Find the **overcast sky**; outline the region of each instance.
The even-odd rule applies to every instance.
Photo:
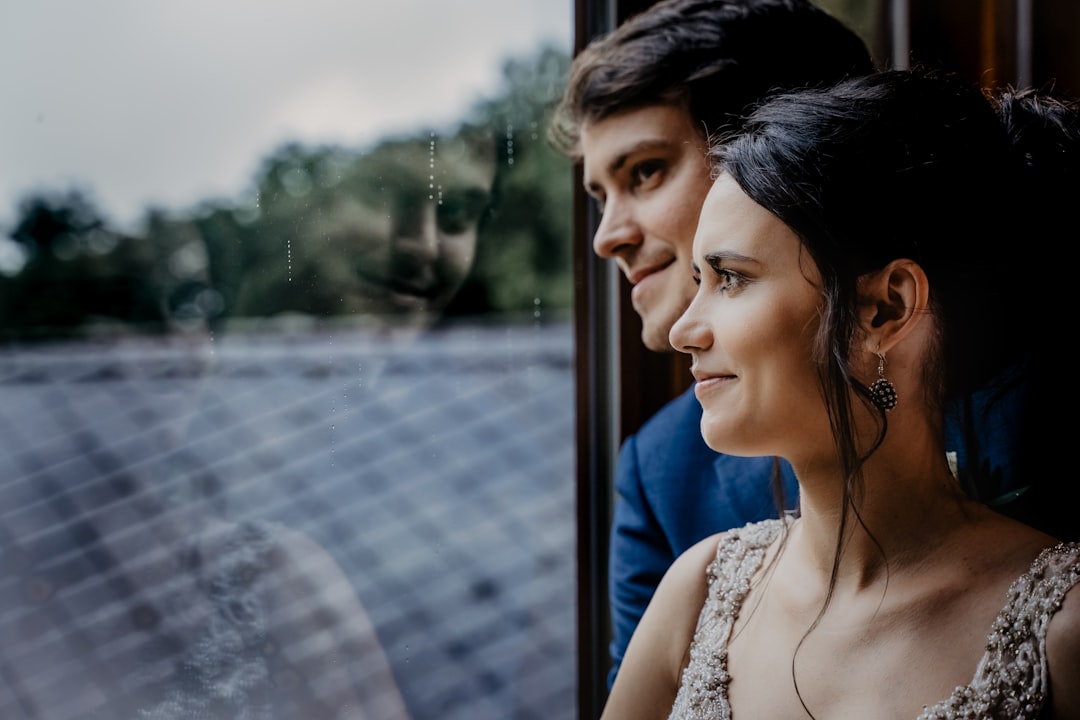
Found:
[[[130,223],[148,203],[181,209],[201,199],[237,196],[250,184],[260,158],[286,139],[366,144],[386,133],[447,124],[497,88],[502,59],[527,54],[546,41],[570,49],[572,0],[113,0],[0,0],[0,231],[9,229],[18,197],[35,188],[88,188],[99,206],[117,223]]]

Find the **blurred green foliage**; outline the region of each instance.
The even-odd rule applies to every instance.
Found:
[[[478,105],[471,120],[477,125],[501,129],[495,200],[487,223],[482,230],[472,281],[482,287],[493,310],[500,311],[533,310],[539,304],[547,309],[566,310],[572,307],[571,237],[572,229],[572,165],[545,140],[551,111],[560,97],[569,66],[567,54],[548,48],[534,58],[510,60],[503,69],[503,91],[496,98]]]
[[[571,238],[571,164],[547,144],[545,131],[550,110],[558,100],[570,60],[565,51],[546,48],[530,56],[505,61],[499,91],[476,104],[456,126],[385,138],[367,149],[287,143],[266,155],[250,189],[227,201],[207,201],[186,212],[147,209],[139,236],[116,231],[83,192],[73,191],[38,192],[22,201],[7,246],[8,263],[0,264],[0,333],[6,338],[31,339],[125,327],[153,334],[215,327],[233,319],[272,317],[285,313],[321,317],[394,314],[403,308],[389,301],[407,291],[433,297],[438,279],[451,297],[430,300],[441,314],[527,313],[568,310],[572,305]],[[374,232],[408,234],[425,218],[461,249],[446,268],[415,270],[438,276],[430,281],[395,280],[394,292],[372,293],[363,284],[391,276],[398,278],[413,266],[387,255]],[[475,228],[475,254],[468,242],[468,227]],[[415,189],[427,180],[427,200]]]
[[[887,28],[886,17],[890,6],[883,0],[814,0],[815,4],[850,27],[866,44],[876,64],[880,67],[889,66],[889,40],[881,34]]]

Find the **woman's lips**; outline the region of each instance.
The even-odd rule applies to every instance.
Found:
[[[695,395],[700,401],[705,396],[722,389],[737,379],[736,375],[723,374],[700,377],[695,384]]]

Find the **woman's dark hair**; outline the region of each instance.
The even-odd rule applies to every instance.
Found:
[[[839,450],[851,480],[862,463],[850,429],[854,401],[879,413],[883,437],[886,417],[872,405],[864,387],[853,375],[848,359],[858,332],[857,279],[901,257],[921,264],[930,279],[930,304],[938,330],[935,352],[924,377],[928,401],[939,408],[968,395],[1022,357],[1028,344],[1020,336],[1028,321],[1013,278],[1020,239],[1017,206],[1022,164],[991,104],[979,89],[946,74],[894,71],[845,81],[829,89],[780,95],[755,110],[741,134],[713,149],[719,168],[733,177],[751,199],[777,216],[796,233],[821,272],[825,305],[815,351]]]
[[[1002,342],[999,333],[1010,319],[1022,320],[1015,286],[1000,274],[1015,266],[1022,164],[992,106],[980,90],[950,75],[919,71],[884,73],[845,81],[828,90],[783,94],[762,105],[751,116],[743,133],[714,149],[720,168],[734,178],[751,199],[777,216],[798,235],[823,275],[826,309],[817,347],[825,387],[839,414],[853,393],[870,403],[848,368],[848,358],[857,329],[857,278],[901,257],[920,263],[930,279],[931,304],[939,329],[936,358],[927,375],[928,400],[940,407],[975,390],[1022,355],[1025,343]]]
[[[815,352],[839,450],[851,484],[870,449],[856,449],[851,430],[852,406],[857,401],[879,414],[883,438],[886,416],[872,405],[864,387],[852,374],[849,357],[858,328],[856,283],[859,277],[901,257],[920,263],[930,279],[930,306],[939,332],[923,384],[933,407],[960,411],[973,395],[1018,366],[1041,383],[1048,370],[1046,338],[1034,334],[1042,325],[1034,319],[1062,309],[1064,280],[1053,258],[1046,257],[1047,240],[1059,234],[1060,210],[1076,195],[1080,178],[1080,113],[1075,103],[1044,92],[1010,90],[992,97],[954,76],[930,71],[888,72],[844,81],[831,88],[781,94],[754,110],[742,131],[715,144],[712,153],[719,169],[732,176],[751,199],[777,216],[796,233],[821,272],[825,304]],[[1037,400],[1046,393],[1033,386],[1025,403],[1025,433],[1043,424]],[[1034,440],[1021,448],[1020,469],[1056,450]],[[975,477],[964,483],[969,490],[992,485],[989,480]],[[972,462],[971,474],[982,469]]]
[[[994,98],[952,75],[917,70],[888,72],[844,81],[831,88],[781,94],[758,106],[738,133],[715,141],[711,154],[719,171],[730,175],[753,201],[773,213],[795,232],[820,271],[824,309],[813,352],[844,476],[844,506],[835,549],[832,577],[821,614],[830,604],[848,521],[861,521],[856,501],[862,489],[862,466],[888,432],[885,413],[874,405],[865,386],[855,377],[851,359],[860,335],[858,278],[903,257],[917,262],[928,275],[936,334],[922,382],[928,404],[943,411],[971,410],[970,396],[1005,377],[1044,372],[1046,339],[1035,336],[1036,318],[1061,308],[1063,282],[1042,288],[1056,258],[1047,251],[1048,214],[1035,206],[1049,199],[1059,213],[1067,196],[1076,197],[1080,134],[1076,106],[1033,92],[1004,94]],[[1064,450],[1039,444],[1052,418],[1045,419],[1035,395],[1053,390],[1043,377],[1036,377],[1021,408],[1027,440],[1020,443],[1020,472],[1049,469],[1038,459]],[[877,437],[867,448],[856,441],[853,418],[857,402],[880,418]],[[1042,509],[1049,509],[1052,483],[1026,477]],[[991,485],[977,477],[964,483],[970,491]],[[1024,519],[1039,527],[1039,513],[1028,507]],[[1051,533],[1062,529],[1049,522],[1040,526]],[[1070,473],[1045,480],[1067,483]],[[968,458],[978,457],[977,449],[968,448]]]
[[[845,77],[873,72],[874,67],[865,45],[853,31],[807,0],[665,0],[624,22],[610,34],[592,42],[574,60],[563,99],[556,110],[548,134],[554,146],[566,155],[577,155],[581,125],[604,119],[623,111],[659,104],[682,105],[701,126],[703,135],[737,124],[745,108],[773,90],[829,85]]]

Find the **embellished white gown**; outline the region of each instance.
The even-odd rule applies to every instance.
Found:
[[[987,649],[970,684],[955,689],[951,696],[924,710],[917,720],[984,718],[1019,720],[1039,717],[1049,687],[1045,652],[1046,629],[1052,616],[1058,610],[1067,591],[1080,580],[1080,543],[1061,544],[1043,551],[1026,572],[1011,585],[1006,604],[993,623],[986,645]],[[716,557],[708,568],[708,594],[691,644],[690,662],[685,670],[669,720],[730,720],[732,715],[728,700],[727,646],[736,616],[769,546],[783,529],[781,520],[768,520],[728,532],[718,546]]]

